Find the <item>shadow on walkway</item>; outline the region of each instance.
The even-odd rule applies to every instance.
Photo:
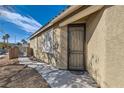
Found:
[[[50,65],[43,63],[35,61],[32,61],[27,58],[19,58],[19,60],[20,64],[24,64],[28,65],[28,66],[36,69],[49,84],[52,87],[57,88],[55,87],[60,88],[96,88],[97,86],[96,82],[92,79],[86,71],[72,71],[64,70],[60,70]]]

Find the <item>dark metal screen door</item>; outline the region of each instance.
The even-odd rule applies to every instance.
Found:
[[[69,35],[68,40],[69,38],[68,42],[69,46],[68,47],[69,51],[68,49],[69,59],[68,62],[69,60],[68,66],[70,70],[84,70],[84,64],[83,59],[84,61],[83,56],[84,58],[83,52],[84,44],[83,46],[84,42],[84,26],[82,25],[69,25],[69,29],[68,27],[69,32],[68,35],[69,33],[68,37]]]

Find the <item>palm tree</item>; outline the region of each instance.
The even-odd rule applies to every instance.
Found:
[[[18,41],[17,45],[21,45],[20,41],[19,43]]]
[[[24,44],[26,44],[28,42],[24,39],[23,39],[20,41]]]
[[[2,36],[3,42],[3,47],[5,47],[5,43],[6,39],[5,35]]]
[[[5,34],[5,35],[7,42],[7,46],[8,44],[8,40],[10,37],[10,35],[9,34]]]

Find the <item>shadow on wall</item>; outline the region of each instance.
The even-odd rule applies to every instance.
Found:
[[[60,60],[60,64],[62,68],[66,69],[67,67],[67,58],[68,56],[67,53],[68,52],[67,48],[68,50],[67,45],[68,41],[67,38],[67,26],[65,26],[61,28],[62,31],[60,33],[60,40],[61,44],[60,42],[61,48]]]
[[[86,25],[86,34],[88,34],[86,38],[87,45],[92,37],[92,35],[93,35],[95,30],[98,25],[98,23],[99,23],[102,16],[104,12],[104,8],[102,11],[99,11],[91,15],[89,15],[93,17],[88,17],[88,21],[87,19],[88,23],[92,24],[94,25],[87,25],[87,22]]]
[[[44,58],[45,56],[48,62],[49,63],[53,64],[53,65],[61,68],[62,66],[62,68],[65,67],[66,67],[67,63],[67,38],[66,34],[67,36],[66,32],[67,34],[66,30],[65,28],[65,31],[61,32],[56,33],[58,32],[55,30],[53,32],[53,43],[51,43],[51,46],[53,46],[49,48],[53,48],[51,49],[50,50],[54,49],[53,50],[53,53],[42,53],[44,54]]]
[[[85,34],[88,34],[86,38],[87,45],[92,37],[92,35],[93,35],[95,30],[98,25],[98,23],[99,23],[102,16],[106,8],[112,7],[112,5],[109,5],[107,6],[103,9],[102,8],[102,12],[101,10],[95,13],[94,13],[91,15],[89,15],[93,17],[88,17],[88,20],[85,21],[87,21],[91,24],[94,24],[91,26],[92,25],[87,25],[87,22],[86,25],[86,31],[87,33]],[[95,20],[94,21],[94,19],[95,19]],[[91,30],[91,31],[90,32],[90,30]]]
[[[100,71],[99,62],[99,57],[98,57],[95,55],[96,56],[92,55],[91,59],[89,61],[89,68],[88,66],[89,72],[91,72],[93,76],[96,80],[97,81],[101,82],[98,80],[101,80],[101,75],[99,74],[102,74],[98,71]]]
[[[59,60],[60,56],[59,58],[60,53],[58,49],[59,47],[59,42],[57,38],[59,38],[56,33],[54,30],[52,33],[50,31],[48,35],[48,32],[44,37],[44,33],[42,33],[41,37],[40,35],[41,39],[37,41],[39,42],[37,43],[41,43],[39,45],[41,46],[38,46],[38,49],[36,53],[37,55],[37,57],[40,61],[53,64],[55,67],[57,62],[58,64],[59,62]]]
[[[53,43],[51,43],[51,46],[53,47],[49,47],[53,50],[53,53],[47,53],[48,63],[50,63],[55,66],[57,65],[58,62],[59,64],[59,58],[60,58],[59,54],[60,56],[59,48],[60,44],[59,46],[59,42],[57,38],[59,38],[59,36],[57,36],[56,31],[55,29],[53,32]]]
[[[87,48],[89,41],[90,43],[90,40],[92,37],[94,33],[94,32],[96,29],[101,19],[104,12],[104,8],[102,11],[99,11],[89,16],[88,20],[87,18],[86,31],[86,35],[87,33],[86,40],[86,46]],[[91,73],[93,77],[97,82],[98,84],[100,79],[101,81],[100,69],[99,64],[100,58],[99,60],[99,55],[96,55],[96,53],[92,52],[93,53],[89,55],[90,56],[91,55],[91,58],[85,58],[89,61],[88,62],[87,67],[89,72]],[[88,53],[88,49],[85,50],[87,50],[87,54]],[[85,57],[88,57],[88,55],[87,56]]]
[[[86,38],[86,44],[87,42],[86,46],[89,44],[90,40],[92,37],[94,33],[94,32],[97,28],[98,24],[99,24],[103,14],[106,8],[112,7],[110,6],[106,6],[105,8],[93,14],[89,17],[87,21],[88,23],[86,26],[87,29],[86,30],[87,37]],[[91,72],[94,78],[95,78],[98,83],[102,82],[99,80],[101,80],[101,76],[100,69],[102,67],[98,67],[101,65],[99,65],[100,63],[100,59],[99,55],[96,54],[92,52],[91,57],[90,59],[89,57],[89,61],[87,58],[85,58],[90,62],[88,62],[87,66],[89,70],[90,74]],[[94,25],[89,25],[89,24],[93,24]],[[86,49],[87,51],[88,54],[88,49]],[[87,56],[89,55],[85,56],[87,57]]]

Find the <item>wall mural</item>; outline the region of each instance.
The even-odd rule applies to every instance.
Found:
[[[42,46],[42,51],[44,52],[53,53],[53,30],[45,32],[42,39],[43,39]]]

